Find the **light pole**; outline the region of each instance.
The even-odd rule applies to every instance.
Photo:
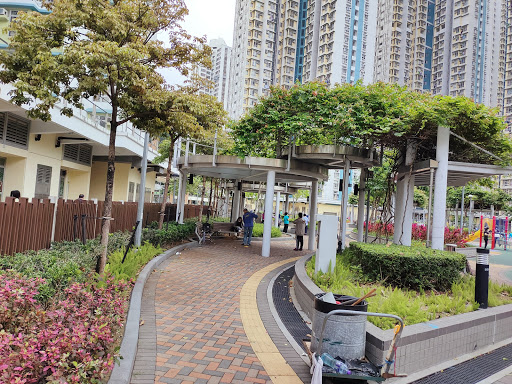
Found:
[[[474,202],[473,198],[476,197],[473,195],[469,195],[468,197],[470,200],[469,213],[468,232],[470,233],[472,232],[473,224],[473,214]]]

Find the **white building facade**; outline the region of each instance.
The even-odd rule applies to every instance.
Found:
[[[228,96],[230,76],[231,49],[222,38],[217,39],[212,39],[209,43],[209,45],[212,49],[212,55],[211,59],[212,63],[212,68],[200,67],[196,68],[196,74],[203,78],[207,79],[212,82],[212,87],[208,89],[204,89],[202,92],[216,97],[218,101],[222,103],[226,110],[228,106]]]
[[[318,0],[309,2],[307,12],[305,50],[304,59],[304,81],[321,81],[333,85],[337,83],[354,83],[361,80],[366,84],[373,82],[373,66],[374,60],[377,12],[377,7],[369,0],[333,0],[327,1]]]

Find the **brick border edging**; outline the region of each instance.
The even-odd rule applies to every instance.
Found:
[[[397,357],[401,357],[402,365],[400,372],[409,374],[438,364],[443,361],[459,358],[459,363],[470,358],[465,356],[470,352],[482,351],[491,346],[497,347],[499,343],[512,337],[512,328],[505,326],[512,317],[512,304],[500,306],[442,318],[423,323],[406,326],[403,331],[398,347],[399,352]],[[293,286],[299,308],[311,319],[314,299],[315,294],[324,292],[316,286],[306,273],[305,264],[310,256],[304,256],[296,262]],[[374,363],[381,364],[392,339],[394,330],[383,330],[368,322],[367,321],[366,348],[366,356]],[[438,350],[436,357],[426,352]]]
[[[132,290],[128,314],[126,319],[125,328],[120,350],[120,354],[123,358],[118,365],[116,363],[110,377],[108,384],[126,384],[130,382],[134,366],[137,349],[139,334],[139,322],[141,314],[141,309],[142,297],[145,284],[151,274],[152,270],[156,268],[171,256],[184,249],[197,246],[198,242],[190,242],[172,248],[149,261],[140,273]]]

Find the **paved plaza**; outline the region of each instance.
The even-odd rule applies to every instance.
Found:
[[[138,351],[131,383],[271,383],[270,378],[252,348],[242,324],[240,309],[240,294],[245,283],[253,274],[269,265],[304,255],[308,251],[294,252],[294,240],[273,242],[271,257],[267,258],[261,257],[261,242],[254,241],[250,247],[243,247],[238,239],[217,240],[212,244],[186,250],[163,263],[151,276],[144,291]]]
[[[294,240],[273,241],[269,258],[261,257],[261,241],[254,241],[250,247],[242,247],[240,239],[218,239],[201,247],[190,248],[172,256],[153,271],[144,289],[138,348],[131,383],[136,384],[163,383],[310,383],[308,368],[302,357],[289,347],[285,338],[274,321],[266,303],[255,293],[267,289],[273,275],[310,251],[294,252]],[[491,379],[487,383],[512,384],[511,369]]]

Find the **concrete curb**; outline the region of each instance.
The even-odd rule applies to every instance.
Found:
[[[134,366],[137,349],[139,333],[139,323],[141,311],[142,296],[145,284],[154,269],[171,256],[184,249],[197,246],[197,242],[193,242],[180,245],[170,249],[158,256],[152,259],[144,268],[139,275],[132,291],[128,313],[125,326],[125,330],[120,350],[120,354],[123,358],[120,363],[115,365],[108,382],[110,384],[126,384],[130,382],[132,373]]]

